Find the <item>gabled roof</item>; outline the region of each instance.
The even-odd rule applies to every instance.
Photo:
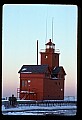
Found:
[[[18,73],[45,73],[48,68],[48,65],[23,65],[19,71]]]
[[[66,74],[63,67],[61,66],[57,66],[59,67],[56,67],[52,70],[52,74],[58,74],[60,71],[62,69],[64,73],[65,76]]]

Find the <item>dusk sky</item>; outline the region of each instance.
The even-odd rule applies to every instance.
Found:
[[[55,44],[55,48],[60,50],[60,56],[59,54],[60,59],[59,62],[60,66],[63,66],[66,72],[65,83],[65,96],[77,96],[77,31],[78,9],[76,5],[57,5],[39,4],[35,5],[29,4],[30,5],[22,4],[18,5],[14,4],[9,5],[5,4],[3,7],[2,27],[2,97],[8,97],[12,95],[13,93],[16,97],[17,95],[17,89],[19,86],[20,81],[18,72],[22,66],[23,65],[35,65],[37,64],[36,53],[36,47],[37,39],[39,42],[39,53],[41,49],[45,49],[45,42],[48,42],[49,39],[52,38],[52,17],[53,19],[53,41]],[[38,60],[40,65],[40,53],[39,55],[39,59]],[[46,31],[46,20],[47,22],[47,32]],[[46,32],[47,36],[46,38]]]

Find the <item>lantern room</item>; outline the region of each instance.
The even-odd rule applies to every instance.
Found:
[[[46,46],[46,52],[53,52],[54,53],[55,48],[55,44],[51,42],[51,39],[49,39],[49,42],[45,44]]]

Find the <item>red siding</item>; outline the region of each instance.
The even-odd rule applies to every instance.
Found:
[[[44,83],[42,84],[44,84],[43,91],[44,95],[43,93],[43,99],[63,99],[64,97],[64,80],[63,79],[61,80],[56,80],[48,79],[44,79]]]
[[[59,66],[59,54],[55,53],[46,52],[42,53],[41,51],[41,64],[43,65],[44,64],[48,64],[51,69],[52,69],[56,66]],[[47,58],[44,57],[47,56]]]
[[[21,73],[20,76],[20,78],[41,78],[45,77],[45,74],[35,74],[31,73],[25,74],[27,73]]]
[[[39,100],[48,99],[63,99],[64,97],[64,79],[60,79],[59,77],[59,80],[50,79],[48,78],[44,78],[45,75],[43,74],[21,74],[20,83],[20,90],[22,91],[26,91],[35,92],[35,96],[34,94],[30,94],[30,98],[28,94],[27,95],[25,99],[33,99],[31,100],[35,99]],[[31,81],[29,84],[27,81],[27,86],[26,87],[22,87],[22,80],[26,81],[28,80],[32,80]],[[21,93],[20,96],[21,100],[23,98],[25,94],[23,93]],[[60,75],[61,73],[63,74],[61,70]]]
[[[26,90],[29,91],[29,90],[33,92],[37,93],[37,99],[43,99],[43,82],[44,74],[21,74],[20,83],[20,90],[22,91]],[[29,80],[31,80],[31,82],[27,84],[27,87],[22,87],[22,80],[26,80],[24,81]],[[30,99],[35,99],[31,96],[33,95],[30,95]],[[25,95],[23,95],[22,96],[23,93],[21,94],[21,99],[22,97],[23,96]],[[30,85],[30,86],[29,87],[29,85]],[[29,98],[29,97],[28,96],[28,98]]]

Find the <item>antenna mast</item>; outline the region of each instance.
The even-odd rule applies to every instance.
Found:
[[[47,36],[47,17],[46,19],[46,37],[45,42],[46,44]]]
[[[53,17],[52,19],[52,43],[53,41]]]
[[[38,64],[38,39],[37,41],[37,66]]]

